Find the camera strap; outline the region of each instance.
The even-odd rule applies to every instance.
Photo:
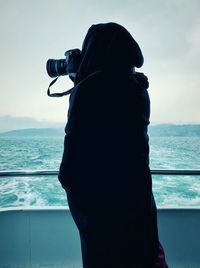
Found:
[[[50,87],[58,80],[59,76],[57,77],[50,83],[47,91],[47,95],[50,97],[60,97],[70,94],[72,92],[73,88],[70,89],[64,92],[58,93],[51,93],[50,91]]]

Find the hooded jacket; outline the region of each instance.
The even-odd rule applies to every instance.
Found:
[[[105,172],[110,176],[114,178],[116,172],[126,173],[130,174],[129,167],[134,172],[138,161],[144,161],[148,166],[148,142],[147,127],[149,123],[150,105],[148,93],[147,94],[148,82],[147,77],[140,73],[133,73],[133,67],[140,67],[143,63],[143,58],[142,53],[137,43],[126,29],[119,25],[114,23],[93,25],[89,30],[83,43],[81,58],[81,63],[76,77],[75,86],[70,97],[70,104],[68,114],[68,121],[65,129],[66,133],[64,151],[63,157],[60,169],[59,179],[64,187],[78,191],[79,187],[83,190],[81,183],[85,184],[87,180],[95,183],[95,176],[100,177],[100,171]],[[92,184],[90,189],[93,190]]]
[[[84,267],[121,267],[131,261],[132,256],[135,257],[135,267],[153,267],[158,250],[158,242],[155,204],[153,201],[151,176],[149,168],[149,148],[147,131],[150,113],[150,103],[147,89],[149,84],[146,76],[140,73],[134,73],[134,67],[141,67],[144,60],[139,46],[128,31],[120,25],[112,23],[93,25],[89,30],[84,40],[81,53],[81,62],[76,76],[75,85],[70,97],[70,101],[62,161],[60,166],[59,179],[63,187],[68,192],[68,200],[72,214],[81,234],[82,251]],[[114,258],[106,256],[104,260],[102,249],[109,251],[106,247],[109,242],[105,242],[108,237],[112,237]],[[102,254],[102,264],[95,253],[90,253],[93,247]],[[118,234],[118,239],[115,244],[115,232],[118,228],[124,232]],[[120,209],[122,220],[117,219],[118,209]],[[118,241],[122,246],[118,254]],[[110,264],[116,257],[115,266]],[[103,245],[101,238],[106,237]],[[116,258],[117,253],[121,259]],[[109,266],[104,266],[106,261]]]

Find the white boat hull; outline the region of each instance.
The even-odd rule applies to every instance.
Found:
[[[81,268],[81,253],[78,232],[71,217],[69,210],[65,207],[52,208],[30,209],[1,209],[0,214],[0,268],[21,267],[25,268],[36,267],[42,267],[49,268],[51,267]],[[166,258],[170,268],[200,268],[200,208],[193,209],[189,208],[180,209],[180,208],[173,209],[158,209],[158,219],[160,240],[165,249]]]

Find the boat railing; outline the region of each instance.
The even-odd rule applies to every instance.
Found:
[[[13,171],[9,170],[7,171],[0,171],[0,177],[22,177],[33,176],[55,176],[59,174],[58,170],[16,170]],[[152,175],[174,175],[183,176],[187,175],[190,176],[200,176],[200,170],[196,170],[190,169],[192,170],[180,169],[182,170],[174,169],[152,169],[151,172]]]

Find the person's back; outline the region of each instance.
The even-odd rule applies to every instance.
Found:
[[[114,23],[95,25],[89,30],[84,42],[82,52],[82,60],[76,80],[76,85],[70,97],[70,105],[66,130],[64,154],[60,168],[59,179],[67,193],[69,206],[72,214],[80,233],[84,268],[114,268],[119,267],[154,268],[158,253],[158,241],[156,207],[152,193],[152,185],[149,167],[149,150],[147,128],[149,122],[150,104],[147,90],[148,86],[147,78],[143,75],[138,73],[133,73],[133,67],[142,65],[143,59],[139,46],[124,28]],[[118,50],[126,46],[128,41],[127,51],[121,51],[122,55],[118,55]],[[102,55],[98,55],[103,45],[108,46],[107,51],[103,50]],[[129,53],[135,48],[134,54]],[[130,58],[136,54],[135,59]]]

